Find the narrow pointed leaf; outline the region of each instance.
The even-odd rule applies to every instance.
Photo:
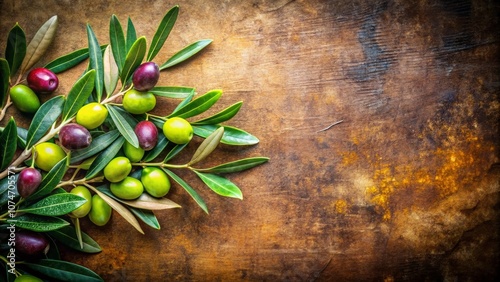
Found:
[[[189,165],[195,164],[195,163],[199,162],[204,159],[213,152],[218,145],[222,137],[224,132],[224,127],[220,127],[216,130],[203,141],[197,149],[193,155],[192,159],[189,161]]]
[[[123,200],[116,197],[107,186],[101,186],[96,188],[102,192],[114,199],[128,206],[141,209],[154,210],[162,210],[176,208],[180,208],[181,206],[171,200],[167,198],[157,198],[153,197],[146,193],[144,193],[138,198],[134,200]]]
[[[174,110],[170,115],[171,116],[175,116],[176,113],[185,106],[192,101],[195,94],[195,92],[193,88],[193,92],[189,93],[183,101],[178,104]]]
[[[62,116],[63,121],[73,118],[81,107],[84,105],[90,96],[94,88],[96,71],[93,69],[88,71],[81,77],[77,80],[68,94],[66,101],[64,105]]]
[[[163,47],[164,43],[168,37],[176,21],[178,14],[179,10],[179,6],[176,5],[169,10],[165,15],[159,25],[154,35],[148,52],[147,61],[152,61],[153,59],[161,49]]]
[[[163,161],[165,163],[166,163],[176,156],[179,153],[186,147],[188,143],[184,144],[176,144],[169,152],[165,157]]]
[[[171,171],[167,169],[163,168],[164,171],[177,183],[183,187],[186,191],[195,201],[202,209],[204,212],[208,214],[208,209],[205,202],[204,201],[198,193],[187,183],[181,178]]]
[[[259,143],[259,139],[251,134],[241,129],[234,127],[228,126],[224,126],[224,134],[221,140],[221,143],[229,145],[236,145],[240,146],[245,145],[253,145]],[[221,126],[219,125],[193,125],[194,134],[201,137],[205,138],[209,136],[215,130]]]
[[[115,107],[110,105],[106,105],[109,112],[110,116],[117,128],[125,139],[136,148],[140,147],[139,146],[139,142],[137,137],[134,131],[134,127],[135,125],[130,123],[130,117],[126,117],[127,113],[119,111]]]
[[[36,192],[29,196],[26,200],[32,202],[49,194],[53,191],[63,178],[65,173],[67,169],[67,157],[66,157],[60,161],[43,177],[41,182]]]
[[[64,96],[55,96],[41,105],[41,106],[36,113],[33,118],[30,125],[26,142],[26,147],[30,148],[43,137],[60,115],[61,114],[65,98]]]
[[[135,27],[130,17],[129,16],[127,23],[127,30],[126,47],[127,53],[129,49],[130,50],[133,44],[137,39],[137,35]]]
[[[195,169],[196,171],[203,172],[214,173],[216,174],[231,173],[243,171],[257,166],[266,162],[270,159],[266,157],[254,157],[252,158],[248,158],[237,160],[238,161],[229,162],[216,166],[209,168],[199,169]]]
[[[27,46],[26,38],[24,30],[17,23],[9,32],[5,53],[5,58],[9,65],[12,76],[16,73],[22,63],[24,58],[25,58]]]
[[[178,64],[188,59],[200,51],[211,43],[213,41],[210,39],[203,39],[205,40],[200,40],[193,43],[185,47],[181,50],[175,54],[162,65],[160,67],[160,71]]]
[[[8,63],[5,59],[1,58],[0,59],[0,109],[2,109],[5,105],[8,93],[10,81],[10,71]]]
[[[83,266],[77,264],[62,260],[44,259],[40,259],[35,262],[26,262],[22,264],[34,272],[35,272],[47,277],[52,281],[61,281],[84,282],[97,282],[104,281],[100,276],[91,270]]]
[[[175,111],[167,117],[172,117],[174,116],[183,118],[187,118],[198,115],[204,112],[214,105],[218,101],[222,94],[222,90],[212,90],[192,101],[188,103],[181,108]]]
[[[102,151],[112,144],[120,135],[119,130],[115,129],[98,136],[92,140],[91,144],[87,147],[82,149],[76,150],[71,154],[71,159],[70,163],[73,164],[91,157]]]
[[[153,211],[145,209],[141,209],[130,207],[129,206],[130,211],[139,219],[142,221],[147,225],[153,228],[158,230],[160,229],[160,225]]]
[[[95,79],[94,81],[97,100],[99,103],[101,100],[103,91],[104,83],[104,71],[102,53],[101,48],[90,24],[87,24],[87,33],[89,49],[89,64],[90,68],[95,70]]]
[[[88,58],[89,56],[88,48],[83,48],[57,58],[43,66],[48,69],[57,74],[69,69],[72,67],[77,65]]]
[[[179,99],[183,99],[187,97],[193,93],[194,95],[195,90],[194,88],[177,86],[160,86],[150,89],[149,92],[150,92],[157,96],[160,96],[170,98]]]
[[[112,15],[110,22],[110,29],[109,34],[112,52],[118,68],[119,72],[121,73],[124,64],[127,51],[125,43],[125,38],[123,30],[121,25],[116,15]]]
[[[149,151],[147,151],[143,159],[146,162],[150,162],[160,155],[167,146],[169,142],[167,138],[166,138],[164,134],[158,134],[158,139],[157,143],[155,147]]]
[[[46,232],[59,229],[70,224],[66,221],[58,217],[46,216],[37,215],[33,214],[24,214],[7,220],[8,223],[14,223],[16,227],[34,231],[39,232]]]
[[[59,242],[71,248],[82,252],[89,253],[98,253],[102,251],[102,250],[98,243],[94,240],[87,234],[81,230],[82,238],[83,248],[80,247],[80,244],[76,235],[76,231],[74,227],[69,225],[53,231],[48,232],[48,234]]]
[[[141,63],[145,55],[147,46],[146,45],[146,39],[144,36],[137,39],[131,47],[127,54],[124,65],[123,69],[120,74],[120,78],[124,86],[127,81],[132,75],[135,70]]]
[[[3,131],[0,135],[0,171],[2,171],[9,166],[12,161],[14,156],[17,149],[17,127],[15,121],[12,116]]]
[[[99,172],[103,170],[106,165],[113,159],[121,148],[125,140],[124,138],[120,136],[96,157],[86,174],[86,178],[89,179],[95,177]]]
[[[28,213],[40,215],[51,216],[57,216],[64,215],[71,212],[85,203],[86,203],[86,199],[74,194],[68,193],[60,193],[48,196],[44,198],[33,204],[26,207],[22,207],[17,211]]]
[[[230,106],[216,114],[206,118],[197,121],[191,124],[194,124],[192,125],[212,124],[216,124],[224,122],[231,119],[233,117],[237,114],[242,105],[241,101]]]
[[[18,145],[21,149],[25,149],[27,136],[28,130],[19,126],[17,126],[18,144]]]
[[[226,178],[215,174],[203,173],[196,171],[195,172],[197,175],[209,188],[219,195],[227,197],[237,198],[238,199],[242,199],[243,197],[241,190],[233,183]]]
[[[119,77],[119,73],[118,68],[111,50],[110,46],[108,46],[105,51],[104,54],[103,58],[104,74],[104,86],[106,91],[107,97],[108,97],[113,94],[116,88],[118,81]]]
[[[25,56],[20,68],[22,75],[33,66],[43,55],[50,45],[55,36],[58,23],[58,19],[57,16],[53,16],[46,22],[42,26],[37,32],[34,37],[30,42],[27,47]]]

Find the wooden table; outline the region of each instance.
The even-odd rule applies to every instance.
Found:
[[[44,62],[87,45],[85,23],[90,23],[100,42],[108,42],[109,17],[115,13],[123,24],[130,15],[140,35],[146,35],[149,43],[162,16],[173,5],[180,4],[180,15],[166,46],[155,60],[162,63],[177,50],[198,39],[211,38],[214,42],[193,60],[162,73],[159,84],[193,86],[201,94],[212,89],[224,89],[219,109],[241,100],[244,106],[231,124],[249,131],[261,140],[257,146],[241,148],[223,146],[204,165],[210,165],[243,157],[269,156],[269,163],[246,172],[227,176],[243,190],[244,201],[219,197],[209,191],[190,173],[181,173],[206,200],[211,214],[206,215],[180,187],[174,187],[170,197],[183,207],[158,213],[162,230],[146,229],[145,236],[136,232],[119,216],[114,216],[109,226],[99,229],[84,221],[82,227],[100,243],[104,251],[97,255],[82,255],[66,251],[67,259],[93,269],[108,281],[153,281],[176,280],[203,281],[443,281],[493,281],[499,279],[499,170],[500,64],[499,7],[493,0],[367,1],[289,1],[285,0],[225,1],[48,1],[2,0],[0,4],[0,47],[3,51],[8,30],[18,21],[30,39],[41,24],[55,14],[60,18],[57,37]],[[61,75],[60,93],[66,93],[85,66],[81,65]],[[167,114],[176,104],[161,102],[155,110]],[[26,125],[29,121],[12,108],[7,112]]]

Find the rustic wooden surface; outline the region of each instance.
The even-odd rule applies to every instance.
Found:
[[[201,93],[217,88],[224,89],[220,109],[242,99],[245,105],[231,124],[245,129],[260,138],[260,145],[248,148],[221,147],[205,164],[209,165],[241,157],[266,156],[272,158],[268,164],[243,173],[228,176],[244,191],[244,201],[221,198],[209,192],[189,173],[183,174],[206,200],[211,214],[205,215],[182,189],[175,187],[170,197],[184,208],[159,213],[161,231],[147,229],[146,235],[140,235],[117,215],[106,228],[96,228],[84,221],[84,227],[104,248],[100,255],[87,255],[65,252],[67,259],[88,266],[108,281],[152,281],[175,280],[204,281],[313,281],[493,281],[499,279],[499,152],[500,80],[499,5],[492,0],[324,1],[255,0],[251,1],[85,1],[51,0],[44,1],[2,0],[0,6],[0,49],[4,50],[6,33],[18,21],[30,38],[41,24],[54,14],[60,16],[57,38],[45,62],[70,51],[87,46],[85,24],[90,22],[101,43],[108,42],[108,22],[114,12],[124,24],[128,16],[133,19],[139,34],[151,38],[163,14],[174,4],[180,4],[180,17],[165,47],[155,60],[161,63],[182,47],[198,39],[213,38],[213,43],[195,59],[162,74],[159,84],[193,86]],[[83,65],[62,75],[59,93],[66,93],[83,69]],[[176,105],[169,102],[159,104],[156,111],[166,113]],[[7,112],[26,124],[27,120],[12,108]],[[339,119],[344,122],[324,131],[320,131]]]

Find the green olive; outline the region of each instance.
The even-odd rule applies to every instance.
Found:
[[[76,122],[81,125],[90,130],[96,128],[102,124],[105,120],[108,114],[106,107],[99,103],[95,102],[92,102],[79,109],[76,115]]]
[[[124,94],[122,102],[123,107],[126,111],[133,114],[143,114],[152,110],[153,110],[156,105],[156,99],[153,93],[149,92],[141,92],[134,89],[131,89]]]
[[[14,282],[43,282],[43,280],[37,277],[28,274],[24,274],[20,276],[19,276],[14,279]]]
[[[89,189],[84,186],[77,186],[71,190],[70,193],[76,195],[77,195],[86,199],[86,203],[76,209],[72,211],[72,215],[77,218],[81,218],[85,216],[90,212],[92,205],[92,196],[89,190]]]
[[[45,171],[49,171],[61,160],[66,156],[66,154],[61,147],[56,144],[49,142],[44,142],[35,146],[35,165],[41,169]]]
[[[110,219],[112,214],[112,210],[111,206],[102,199],[99,195],[95,194],[92,198],[92,206],[90,211],[88,215],[90,220],[95,224],[99,226],[103,226],[107,224],[108,223]]]
[[[116,157],[109,162],[104,169],[104,176],[108,181],[113,182],[117,182],[121,181],[127,177],[130,172],[132,168],[132,167],[131,163],[129,159],[125,157]]]
[[[20,111],[27,113],[35,113],[40,106],[40,101],[38,97],[32,89],[25,85],[19,84],[10,88],[10,96],[13,103]]]
[[[192,139],[193,135],[193,129],[190,123],[186,120],[182,118],[178,117],[174,117],[168,119],[164,124],[162,129],[164,134],[168,140],[174,143],[179,144],[186,144]]]
[[[166,195],[169,191],[171,185],[169,179],[164,171],[159,168],[155,167],[147,167],[142,170],[141,181],[146,191],[151,195],[155,197],[162,197]]]
[[[132,200],[137,198],[143,193],[144,189],[143,184],[137,179],[129,176],[123,180],[117,183],[111,183],[110,188],[111,192],[116,196],[121,199],[128,200]]]
[[[126,140],[123,146],[123,150],[125,155],[130,161],[131,162],[138,162],[141,160],[145,153],[145,150],[141,148],[140,147],[136,148],[131,144],[127,141]]]

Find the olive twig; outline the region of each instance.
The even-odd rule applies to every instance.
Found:
[[[102,104],[108,104],[112,102],[119,97],[123,96],[125,93],[131,89],[132,89],[133,85],[130,86],[130,87],[124,90],[112,95],[109,97],[105,99],[100,102]]]
[[[3,120],[4,117],[8,108],[12,105],[12,101],[11,100],[10,95],[7,95],[7,99],[6,103],[0,113],[0,121]]]

